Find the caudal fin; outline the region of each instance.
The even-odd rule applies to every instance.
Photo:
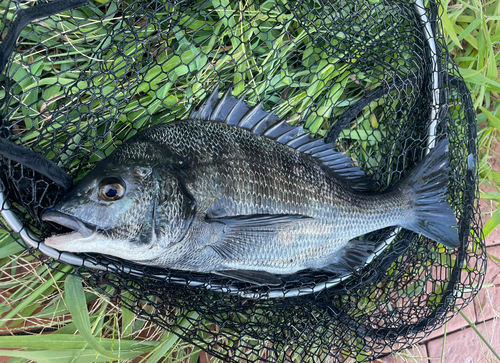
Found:
[[[405,228],[421,234],[443,245],[454,249],[460,245],[457,226],[456,218],[446,198],[446,194],[449,178],[448,174],[449,166],[447,151],[449,140],[445,139],[438,143],[435,147],[413,171],[399,184],[396,187],[410,193],[414,199],[414,204],[412,216],[407,218],[401,225]]]

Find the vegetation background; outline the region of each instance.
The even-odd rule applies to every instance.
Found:
[[[201,350],[189,346],[174,335],[164,331],[135,316],[129,311],[108,301],[94,291],[86,290],[78,279],[55,273],[37,262],[12,240],[7,232],[0,231],[0,296],[0,347],[9,350],[4,352],[7,362],[18,363],[30,360],[41,362],[97,362],[131,360],[135,362],[198,362]],[[480,148],[479,168],[484,227],[484,236],[491,240],[500,222],[500,166],[500,78],[500,0],[445,0],[443,6],[443,24],[448,48],[471,92],[476,111],[479,130],[477,142]],[[484,359],[491,362],[500,361],[497,352],[485,352]],[[489,254],[489,265],[500,264],[500,255]],[[404,356],[400,354],[401,361],[415,361]],[[495,315],[500,307],[495,307]]]

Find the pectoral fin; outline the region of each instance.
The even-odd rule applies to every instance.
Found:
[[[282,281],[279,278],[272,274],[264,271],[242,270],[224,270],[222,271],[215,271],[212,273],[219,275],[258,285],[265,285],[274,286],[281,285]]]
[[[306,221],[312,220],[311,217],[300,215],[280,215],[254,214],[256,215],[234,216],[214,219],[208,218],[204,219],[209,223],[219,223],[224,224],[223,233],[221,241],[210,246],[218,255],[227,260],[239,259],[246,258],[251,259],[254,254],[254,252],[262,248],[262,243],[266,238],[270,238],[270,234],[276,233],[281,230],[290,228]],[[263,285],[276,286],[282,283],[281,279],[270,273],[264,271],[242,270],[229,270],[213,271],[213,273],[258,285]]]
[[[273,232],[282,228],[291,226],[304,221],[312,219],[312,217],[302,215],[286,214],[256,214],[252,215],[244,215],[216,218],[205,218],[205,221],[209,223],[222,223],[226,225],[232,233],[239,230],[245,230],[245,232],[260,233],[266,233]]]
[[[312,219],[311,217],[300,215],[278,215],[256,214],[257,215],[234,216],[214,219],[208,218],[204,219],[209,223],[221,223],[225,225],[222,236],[221,241],[210,246],[215,252],[225,259],[242,258],[251,258],[252,254],[252,249],[260,249],[257,243],[261,242],[267,238],[271,238],[270,234],[276,233],[284,229],[289,229],[296,225]]]

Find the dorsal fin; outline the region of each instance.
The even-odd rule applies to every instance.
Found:
[[[228,90],[219,100],[218,95],[219,89],[217,86],[199,109],[192,112],[189,118],[202,121],[215,121],[242,128],[254,133],[274,140],[304,153],[309,154],[334,173],[335,177],[342,180],[353,189],[357,191],[369,191],[374,183],[358,166],[354,166],[354,161],[346,154],[334,151],[333,143],[326,144],[323,139],[315,139],[309,134],[305,132],[301,126],[295,127],[281,119],[272,112],[268,113],[261,108],[262,102],[253,107],[248,106],[244,101],[245,95],[237,100],[232,94],[232,89]]]

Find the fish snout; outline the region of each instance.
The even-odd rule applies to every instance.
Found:
[[[74,217],[57,211],[53,209],[47,209],[42,213],[41,220],[49,222],[54,222],[75,232],[79,232],[84,238],[88,237],[95,232],[95,227],[87,224],[84,222]]]

